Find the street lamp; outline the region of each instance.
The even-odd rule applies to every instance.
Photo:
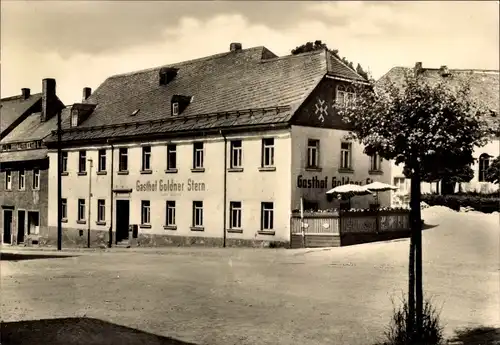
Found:
[[[91,202],[92,194],[91,190],[92,182],[91,184],[92,178],[92,174],[93,162],[92,158],[88,158],[89,164],[89,189],[88,196],[89,200],[88,209],[88,226],[87,243],[87,247],[90,248],[90,238],[91,228],[90,230],[91,224]]]

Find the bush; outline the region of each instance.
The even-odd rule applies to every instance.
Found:
[[[422,344],[429,345],[440,345],[444,343],[444,337],[443,328],[440,324],[440,316],[435,307],[433,307],[431,301],[427,299],[424,303],[423,314],[423,328],[421,334],[413,333],[408,335],[407,326],[410,318],[407,301],[403,296],[402,301],[402,305],[398,307],[393,307],[393,315],[390,323],[384,334],[385,341],[377,344],[378,345],[418,345]],[[412,328],[415,329],[416,325]]]
[[[491,213],[500,210],[500,199],[499,195],[493,196],[488,195],[486,196],[481,195],[463,194],[443,195],[431,194],[424,194],[421,196],[421,200],[431,206],[444,206],[459,212],[460,207],[471,207],[475,210],[485,213]]]

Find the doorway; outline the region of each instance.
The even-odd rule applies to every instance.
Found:
[[[25,230],[25,222],[26,212],[23,210],[18,210],[18,218],[17,222],[18,226],[17,235],[17,244],[20,244],[24,242]]]
[[[129,204],[130,204],[129,200],[117,200],[116,203],[116,243],[120,242],[120,241],[128,239],[129,235]]]
[[[28,234],[30,235],[34,235],[39,234],[39,212],[35,211],[28,211]]]
[[[6,244],[11,244],[12,226],[13,215],[13,211],[11,210],[3,210],[3,239],[3,243]]]

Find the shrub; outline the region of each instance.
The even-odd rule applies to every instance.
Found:
[[[445,195],[429,194],[423,194],[420,199],[431,207],[436,205],[448,207],[456,211],[460,211],[460,207],[471,207],[475,210],[485,213],[491,213],[500,210],[500,197],[496,196],[484,196],[464,194]]]
[[[393,314],[389,325],[387,329],[384,333],[385,340],[377,344],[378,345],[432,345],[439,345],[444,344],[444,337],[443,328],[440,324],[440,315],[429,299],[424,302],[423,315],[423,325],[421,335],[414,332],[408,335],[407,326],[410,318],[407,300],[403,297],[401,306],[395,308],[393,300]],[[415,329],[416,325],[412,328]]]

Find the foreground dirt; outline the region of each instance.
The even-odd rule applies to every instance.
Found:
[[[182,248],[155,250],[80,253],[74,257],[1,262],[1,321],[10,321],[79,317],[92,318],[154,334],[197,344],[275,344],[279,345],[324,344],[371,344],[382,334],[392,311],[391,299],[398,299],[406,290],[408,240],[378,243],[325,250],[198,249]],[[499,233],[497,217],[469,213],[461,214],[438,208],[424,210],[425,222],[439,226],[424,232],[424,289],[440,308],[447,335],[457,328],[481,326],[499,326]],[[123,340],[122,344],[137,344]]]

